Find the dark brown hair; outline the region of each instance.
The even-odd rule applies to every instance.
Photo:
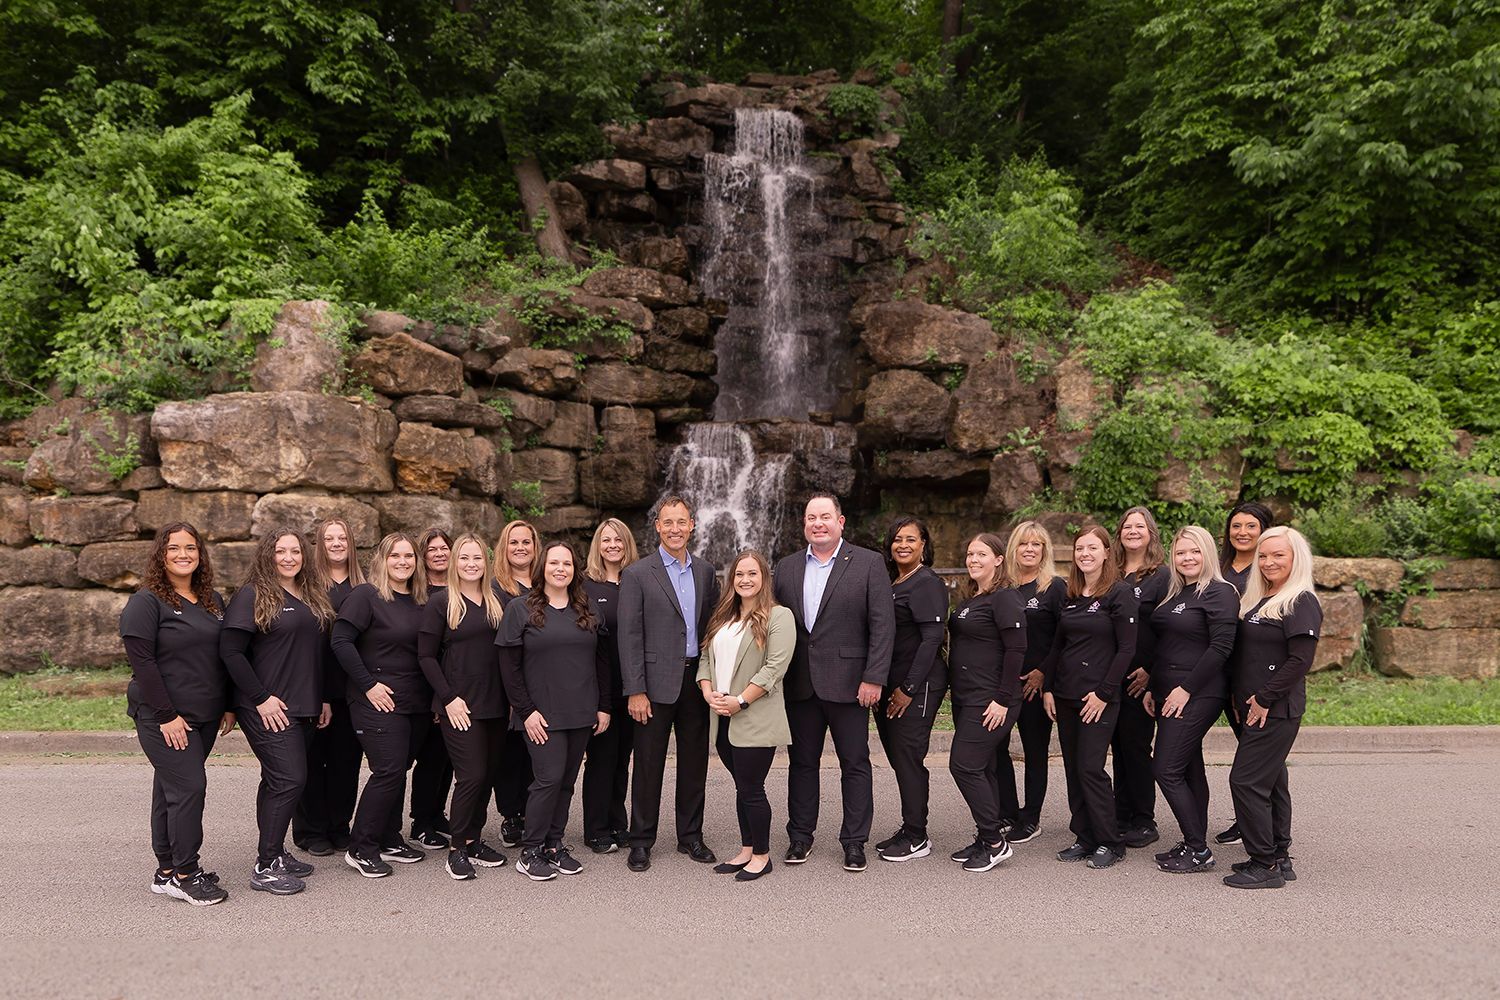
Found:
[[[1097,524],[1084,526],[1074,538],[1074,548],[1079,539],[1091,535],[1102,539],[1104,551],[1103,563],[1095,590],[1091,596],[1098,597],[1108,592],[1120,579],[1120,568],[1113,555],[1112,540],[1107,529]],[[1069,572],[1067,595],[1071,597],[1083,597],[1086,584],[1083,572],[1077,566],[1076,553]]]
[[[583,564],[572,544],[557,539],[540,547],[538,575],[524,599],[529,613],[529,621],[533,627],[544,628],[546,619],[546,609],[548,602],[544,580],[545,568],[548,553],[557,548],[565,549],[571,556],[573,563],[573,576],[568,588],[569,606],[577,613],[576,624],[578,628],[591,631],[597,631],[598,622],[591,609],[591,605],[584,587]]]
[[[141,589],[151,593],[175,610],[181,610],[181,600],[170,582],[165,567],[165,553],[171,535],[186,530],[192,537],[199,551],[199,563],[190,579],[190,587],[199,604],[213,614],[220,615],[223,610],[213,589],[214,579],[209,552],[196,528],[188,522],[179,521],[167,524],[158,530],[153,540],[153,546],[148,556]]]
[[[966,574],[958,586],[960,599],[967,600],[981,593],[989,593],[1006,585],[1006,577],[1004,561],[1005,541],[992,532],[982,532],[973,536],[965,543],[964,550],[966,555],[968,547],[977,541],[989,548],[1001,561],[994,576],[993,586],[980,590],[977,582]]]
[[[1156,520],[1150,510],[1143,506],[1136,506],[1128,509],[1122,514],[1117,527],[1116,536],[1111,543],[1111,552],[1113,559],[1118,565],[1120,574],[1125,573],[1126,555],[1120,536],[1126,520],[1133,514],[1141,515],[1147,527],[1148,538],[1138,579],[1143,580],[1166,562],[1166,553]]]
[[[289,536],[297,539],[303,558],[302,566],[293,581],[302,593],[300,598],[313,614],[323,629],[331,627],[335,614],[324,588],[318,584],[312,560],[308,558],[310,546],[305,538],[292,527],[279,527],[262,537],[256,548],[247,585],[254,589],[254,619],[257,630],[267,632],[283,610],[283,588],[275,561],[276,546],[281,539]]]

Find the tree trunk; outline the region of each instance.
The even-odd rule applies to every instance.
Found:
[[[572,262],[571,244],[559,224],[557,209],[551,197],[538,160],[533,154],[513,161],[513,171],[527,218],[532,222],[538,247],[543,255],[563,262]],[[545,216],[545,223],[536,229],[537,220]]]
[[[944,0],[942,16],[941,37],[941,45],[954,69],[955,78],[961,80],[965,77],[972,62],[973,54],[968,46],[961,51],[955,50],[955,42],[963,33],[963,0]]]

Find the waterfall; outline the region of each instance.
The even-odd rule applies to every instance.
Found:
[[[697,505],[695,516],[699,554],[718,568],[743,549],[754,548],[771,557],[780,541],[791,455],[756,456],[750,434],[740,425],[728,423],[703,423],[687,427],[684,441],[672,453],[667,474],[670,491],[692,497]]]

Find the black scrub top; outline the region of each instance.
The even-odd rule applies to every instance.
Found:
[[[1015,589],[1001,588],[986,594],[979,594],[959,604],[949,616],[951,697],[954,706],[983,708],[993,701],[1006,708],[1017,706],[1022,701],[1020,675],[1026,647],[1026,617],[1019,593]]]
[[[331,650],[331,629],[325,634],[324,651],[324,671],[323,701],[328,702],[345,702],[348,679]],[[347,578],[342,582],[332,584],[328,587],[327,594],[335,615],[339,612],[343,602],[353,590],[354,585]]]
[[[1156,660],[1154,636],[1152,632],[1152,613],[1163,598],[1172,581],[1168,566],[1162,565],[1143,577],[1133,573],[1126,575],[1124,579],[1131,587],[1138,606],[1136,647],[1130,669],[1142,668],[1150,672]]]
[[[254,619],[255,594],[252,585],[237,589],[226,610],[224,628],[251,633],[251,640],[246,655],[259,685],[258,690],[243,690],[239,684],[235,686],[232,700],[238,711],[252,710],[270,694],[285,702],[287,715],[296,718],[318,717],[321,713],[325,643],[326,639],[320,623],[306,604],[283,589],[281,612],[263,633],[257,628]]]
[[[1242,708],[1253,694],[1273,718],[1299,718],[1306,710],[1305,678],[1312,665],[1323,617],[1321,606],[1313,593],[1302,593],[1279,619],[1261,618],[1260,611],[1266,601],[1261,601],[1239,622],[1232,677],[1234,700]]]
[[[417,635],[423,611],[410,594],[393,593],[392,601],[383,601],[374,585],[367,583],[356,586],[342,604],[339,613],[339,621],[351,624],[360,633],[354,646],[371,681],[382,683],[391,688],[397,712],[405,714],[420,714],[431,710],[432,692],[420,668],[417,657]],[[346,696],[351,700],[366,698],[367,687],[351,675]]]
[[[1022,673],[1026,674],[1041,667],[1051,650],[1054,640],[1062,603],[1066,590],[1066,583],[1061,577],[1053,577],[1047,589],[1042,594],[1037,593],[1037,582],[1033,581],[1015,588],[1022,602],[1026,617],[1027,643]]]
[[[525,586],[521,586],[518,593],[513,595],[508,593],[502,589],[497,581],[492,580],[491,583],[492,588],[497,595],[501,603],[503,609],[507,609],[512,601],[525,596],[530,592],[530,588]]]
[[[949,610],[949,596],[947,586],[933,570],[923,565],[911,577],[893,584],[895,631],[891,666],[886,684],[887,688],[900,687],[907,695],[913,695],[925,684],[929,690],[941,692],[947,686],[947,669],[942,652],[945,620]],[[929,638],[924,644],[924,631]]]
[[[530,608],[524,599],[509,603],[495,641],[496,646],[520,649],[519,673],[532,707],[545,717],[549,730],[592,728],[608,697],[601,699],[599,663],[607,663],[600,646],[610,640],[576,624],[577,612],[571,607],[557,609],[544,603],[545,621],[540,629],[530,621]],[[530,714],[518,692],[507,689],[515,708],[513,723],[516,728],[523,728],[526,715]]]
[[[616,701],[624,699],[618,639],[619,584],[585,579],[584,587],[594,614],[603,624],[604,633],[600,640],[606,648],[610,670],[610,697]]]
[[[130,597],[121,615],[120,634],[122,638],[136,638],[155,643],[154,657],[163,684],[177,714],[190,723],[201,724],[217,723],[230,705],[230,681],[219,655],[219,640],[224,618],[200,605],[182,599],[180,609],[175,609],[148,591],[141,590]],[[137,679],[133,677],[127,689],[127,713],[132,718],[140,718],[144,710],[148,719],[155,717]]]
[[[463,697],[471,717],[479,719],[505,718],[509,712],[494,646],[497,629],[490,625],[483,606],[463,597],[457,591],[441,588],[425,604],[418,639],[418,652],[424,674],[434,691],[432,710],[440,713],[455,697]],[[457,628],[449,630],[447,622],[449,600],[465,600],[465,613]]]
[[[1158,702],[1180,685],[1194,698],[1226,698],[1228,693],[1228,658],[1234,647],[1239,609],[1239,596],[1232,585],[1223,581],[1212,581],[1200,595],[1196,584],[1158,604],[1152,613],[1152,631],[1155,638],[1155,663],[1151,671],[1151,688]]]
[[[1119,580],[1103,596],[1064,597],[1053,647],[1044,666],[1046,689],[1063,698],[1082,699],[1091,692],[1108,703],[1119,700],[1120,684],[1133,657],[1137,628],[1137,604],[1131,584]]]
[[[1231,564],[1223,568],[1222,572],[1226,581],[1232,585],[1239,595],[1244,595],[1251,573],[1256,566],[1253,560],[1244,570],[1235,570]]]

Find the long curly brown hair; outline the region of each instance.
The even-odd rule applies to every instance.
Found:
[[[166,524],[158,530],[153,540],[153,546],[148,556],[141,589],[152,594],[175,610],[181,610],[181,600],[171,583],[165,567],[166,550],[171,535],[178,532],[189,532],[198,550],[199,562],[190,579],[190,587],[198,603],[212,614],[221,615],[223,610],[213,588],[214,579],[209,552],[196,528],[190,523],[179,521]]]
[[[540,628],[545,627],[547,600],[545,584],[541,576],[545,571],[547,559],[552,550],[560,548],[568,552],[572,560],[574,570],[572,579],[568,587],[569,606],[577,613],[576,624],[578,628],[593,631],[597,630],[598,622],[592,611],[583,583],[582,562],[571,544],[563,541],[553,541],[541,547],[538,563],[538,577],[534,579],[532,588],[524,598],[532,627]],[[504,559],[503,553],[497,553],[497,562]]]
[[[291,527],[280,527],[262,537],[256,548],[247,585],[254,589],[254,618],[257,630],[267,632],[283,610],[283,587],[275,558],[276,547],[283,538],[290,537],[296,539],[303,557],[302,565],[293,581],[300,593],[300,598],[325,630],[331,627],[335,614],[325,589],[318,584],[316,571],[309,556],[312,547],[302,535]]]

